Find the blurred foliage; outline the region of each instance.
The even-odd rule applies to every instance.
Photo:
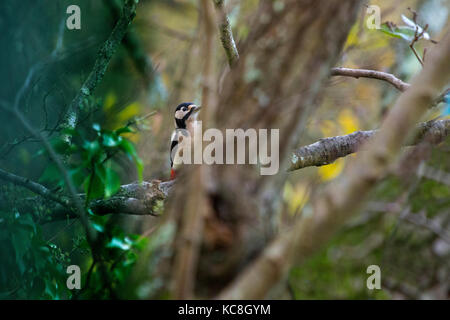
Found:
[[[75,296],[66,286],[67,275],[66,267],[73,263],[71,257],[78,252],[86,256],[94,256],[91,248],[81,230],[75,233],[71,246],[59,246],[55,241],[60,232],[73,224],[68,224],[48,240],[44,239],[42,229],[39,223],[47,219],[46,212],[36,215],[13,212],[0,212],[0,222],[1,230],[0,241],[2,261],[0,283],[0,298],[64,299],[71,298],[111,298],[117,294],[114,290],[123,283],[137,259],[139,250],[145,245],[147,238],[132,234],[128,234],[108,216],[98,216],[88,210],[90,222],[100,236],[96,244],[95,263],[91,258],[86,261],[80,260],[84,264],[89,263],[92,270],[83,274],[83,285],[90,290],[75,291]],[[111,197],[119,190],[121,183],[119,176],[114,168],[117,154],[122,153],[136,164],[139,177],[142,181],[142,161],[137,154],[134,144],[121,135],[133,132],[132,125],[139,123],[142,119],[135,119],[125,126],[112,131],[102,129],[97,123],[91,127],[97,136],[92,140],[84,138],[77,130],[67,130],[63,133],[70,135],[72,143],[56,138],[52,140],[53,149],[59,154],[71,159],[69,172],[76,187],[84,189],[86,206],[91,200]],[[63,176],[54,163],[50,163],[40,177],[40,181],[50,183],[61,188],[64,186]],[[39,154],[46,154],[42,149]]]

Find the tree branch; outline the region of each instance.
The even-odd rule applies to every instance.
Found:
[[[56,202],[64,206],[69,206],[70,201],[64,197],[61,197],[57,195],[52,191],[48,189],[44,186],[38,183],[31,180],[5,171],[0,168],[0,179],[10,182],[16,185],[21,186],[28,189],[34,193],[39,195],[45,198]]]
[[[217,21],[219,27],[220,39],[223,47],[226,53],[229,65],[232,67],[236,64],[239,59],[239,55],[233,36],[230,22],[225,10],[224,5],[225,0],[213,0],[216,10],[218,16]]]
[[[363,77],[366,78],[371,78],[380,80],[385,81],[389,83],[402,92],[406,90],[410,87],[410,84],[406,83],[391,74],[379,71],[363,69],[356,69],[337,67],[339,68],[331,68],[331,76],[345,76],[357,78]]]
[[[152,61],[146,53],[140,40],[138,35],[132,27],[126,33],[123,38],[123,45],[127,50],[130,57],[134,64],[136,69],[142,77],[146,86],[149,87],[153,82],[155,78],[156,71],[153,65]],[[122,9],[120,3],[123,1],[113,0],[103,0],[104,4],[108,7],[111,12],[113,16],[114,20],[120,19]]]
[[[357,152],[363,144],[378,132],[378,130],[372,130],[368,131],[357,131],[347,135],[321,139],[313,144],[301,147],[292,153],[290,165],[287,171],[292,171],[311,166],[320,166],[330,164],[339,158],[344,157],[350,154]],[[434,120],[418,124],[416,128],[417,134],[407,145],[414,145],[420,142],[427,135],[433,143],[438,143],[443,140],[446,136],[450,135],[450,119],[445,120]]]
[[[173,185],[174,181],[161,182],[156,180],[140,184],[136,183],[121,186],[117,194],[108,199],[94,200],[90,203],[89,207],[96,215],[117,214],[144,215],[155,215],[155,209],[159,201],[164,200]],[[326,138],[312,144],[299,148],[292,153],[291,165],[287,171],[292,171],[311,166],[319,166],[331,163],[337,159],[358,151],[361,146],[378,132],[377,130],[358,131],[348,135]],[[0,179],[7,181],[26,188],[34,193],[57,203],[62,206],[45,206],[52,212],[51,221],[77,217],[71,206],[71,202],[63,196],[59,196],[44,186],[27,178],[10,173],[0,169]],[[435,144],[440,142],[450,134],[450,119],[433,121],[423,122],[416,126],[416,136],[406,145],[414,145],[420,142],[426,136]],[[41,201],[35,198],[24,199],[18,209],[24,211],[31,210],[37,206]],[[79,195],[81,200],[84,199],[84,195]]]
[[[153,180],[149,182],[134,183],[121,186],[117,194],[107,199],[100,199],[91,201],[89,207],[95,215],[119,214],[140,215],[152,215],[157,216],[156,212],[161,205],[161,201],[165,199],[173,185],[173,181],[162,182],[158,180]],[[66,203],[65,198],[58,198],[49,194],[50,191],[43,186],[36,183],[22,183],[22,181],[29,181],[28,179],[18,176],[10,177],[10,173],[3,174],[0,170],[0,178],[22,186],[42,197],[25,198],[15,205],[17,210],[21,212],[29,211],[35,212],[37,208],[41,208],[46,212],[50,212],[49,218],[46,222],[50,222],[68,219],[79,218],[70,202]],[[80,199],[85,199],[85,194],[79,194]],[[54,201],[54,203],[49,203],[43,199]],[[4,207],[3,203],[0,207]]]
[[[65,117],[61,126],[62,129],[72,129],[76,126],[78,109],[79,110],[83,103],[94,91],[103,78],[110,61],[113,55],[122,41],[128,29],[129,25],[136,15],[136,0],[127,0],[124,5],[121,16],[113,30],[108,38],[99,50],[94,66],[92,70],[83,84],[80,90],[70,104]],[[66,141],[69,137],[63,137]]]

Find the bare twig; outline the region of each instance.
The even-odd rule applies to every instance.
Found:
[[[419,31],[418,33],[419,27],[416,25],[414,37],[409,45],[409,46],[418,60],[421,65],[423,66],[424,64],[424,60],[420,58],[419,54],[417,52],[414,47],[414,45],[423,35],[426,31],[428,27],[428,23],[419,34]],[[414,18],[415,19],[416,19],[417,15],[415,13]],[[424,55],[425,57],[425,52]],[[415,20],[413,21],[415,22]]]
[[[363,77],[366,78],[371,78],[385,81],[389,83],[399,90],[399,91],[403,91],[407,90],[411,85],[405,82],[404,82],[393,75],[388,73],[379,71],[363,69],[355,69],[338,67],[331,70],[331,76],[347,76],[357,78]]]

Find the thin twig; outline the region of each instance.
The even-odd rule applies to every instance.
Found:
[[[407,83],[399,79],[393,75],[389,73],[379,71],[363,69],[359,69],[345,68],[339,67],[331,69],[331,76],[347,76],[357,78],[363,77],[366,78],[371,78],[385,81],[389,83],[402,92],[406,90],[411,86]]]

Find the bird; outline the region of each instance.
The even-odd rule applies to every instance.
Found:
[[[176,161],[179,156],[178,151],[177,153],[178,145],[182,139],[189,136],[194,138],[193,130],[197,119],[198,111],[202,108],[198,106],[191,102],[183,102],[176,107],[174,115],[175,125],[175,129],[171,135],[170,148],[170,166],[171,164],[170,180],[175,179],[176,175],[176,170],[179,164],[179,161]]]

